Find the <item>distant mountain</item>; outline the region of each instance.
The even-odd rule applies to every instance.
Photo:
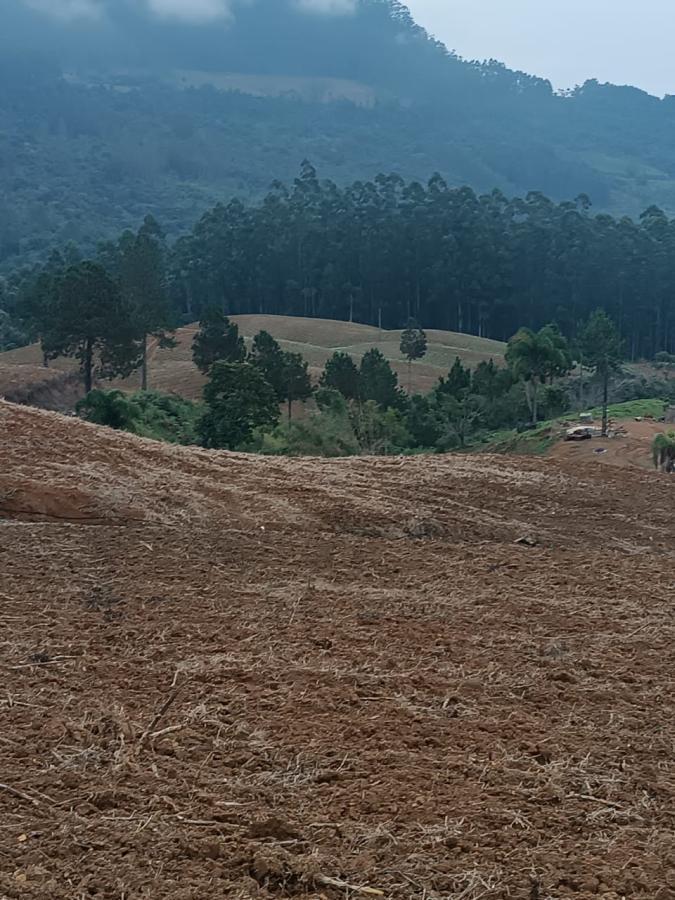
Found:
[[[480,64],[463,61],[427,35],[398,0],[355,0],[351,14],[348,0],[260,0],[233,2],[232,16],[194,22],[200,3],[154,0],[4,0],[0,44],[0,265],[40,256],[50,245],[72,240],[87,246],[153,212],[173,234],[187,228],[214,200],[262,194],[274,178],[289,179],[308,156],[323,175],[341,181],[373,178],[379,171],[395,171],[407,178],[427,179],[436,170],[451,184],[468,184],[482,192],[497,187],[512,195],[538,190],[557,200],[588,193],[597,209],[634,215],[654,203],[675,214],[675,99],[658,100],[641,91],[590,82],[566,95],[555,94],[547,81],[509,70],[497,62]],[[173,9],[173,18],[148,12],[163,5]]]

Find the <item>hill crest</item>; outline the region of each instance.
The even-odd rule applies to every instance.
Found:
[[[407,385],[407,366],[400,351],[400,331],[385,331],[372,326],[333,320],[284,316],[242,315],[231,317],[249,343],[260,330],[267,330],[286,349],[301,353],[309,363],[313,378],[317,380],[327,360],[334,351],[339,350],[352,354],[357,360],[371,347],[377,347],[392,363],[399,376],[402,385]],[[434,330],[428,330],[429,350],[426,358],[412,366],[413,391],[428,392],[437,384],[439,378],[446,375],[458,355],[466,365],[474,367],[482,361],[503,359],[505,344],[471,335]],[[191,344],[198,327],[195,323],[177,330],[177,348],[166,350],[151,349],[151,386],[165,393],[175,393],[193,400],[200,398],[205,379],[193,364]],[[41,353],[37,345],[0,354],[0,393],[12,397],[25,372],[26,384],[38,378]],[[123,388],[136,389],[139,385],[139,375],[134,375],[122,383]],[[57,360],[54,365],[58,369],[72,370],[74,363],[70,360]]]

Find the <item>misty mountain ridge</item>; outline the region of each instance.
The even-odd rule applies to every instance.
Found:
[[[234,195],[261,196],[274,178],[292,178],[304,156],[311,158],[322,176],[341,181],[372,178],[383,170],[426,181],[437,170],[452,184],[519,195],[536,189],[558,200],[589,194],[596,209],[636,215],[653,203],[675,213],[675,99],[659,100],[638,89],[590,83],[558,95],[548,81],[510,70],[498,62],[479,63],[462,60],[428,35],[396,0],[81,0],[4,0],[0,55],[0,259],[31,257],[68,238],[85,244],[134,223],[151,209],[173,234],[185,229],[212,203]]]

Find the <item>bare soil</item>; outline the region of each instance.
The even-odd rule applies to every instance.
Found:
[[[672,899],[675,895],[674,657],[675,479],[652,472],[576,461],[479,457],[325,460],[266,459],[158,445],[52,414],[0,402],[0,717],[0,898],[203,900],[207,898],[382,898],[426,900]]]
[[[618,422],[626,433],[608,439],[598,438],[590,441],[574,442],[561,441],[552,448],[549,455],[556,459],[574,462],[594,462],[627,468],[637,467],[644,469],[653,469],[652,444],[656,435],[664,431],[667,426],[652,420],[637,421],[629,419]]]

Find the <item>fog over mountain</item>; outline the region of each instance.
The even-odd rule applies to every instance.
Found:
[[[10,54],[33,53],[67,67],[195,67],[227,71],[267,72],[314,74],[346,74],[354,61],[353,47],[365,18],[374,16],[386,33],[390,5],[382,0],[362,3],[357,0],[3,0],[3,28],[0,34],[0,50]]]
[[[235,13],[237,6],[253,0],[142,0],[140,6],[157,16],[201,23],[221,19],[231,19]],[[26,6],[62,21],[71,21],[79,19],[101,20],[117,6],[130,5],[124,0],[23,0]],[[357,0],[291,0],[297,8],[305,12],[334,15],[354,13]]]
[[[449,184],[515,195],[539,190],[557,201],[587,193],[597,210],[636,215],[653,203],[675,212],[675,99],[660,100],[634,88],[622,88],[591,81],[567,94],[556,93],[549,81],[492,62],[467,62],[428,35],[399,0],[4,0],[0,40],[0,259],[32,258],[68,238],[87,245],[154,212],[173,235],[184,231],[211,203],[236,196],[261,197],[275,178],[292,179],[304,157],[312,160],[321,175],[342,182],[393,172],[423,181],[438,171]]]

